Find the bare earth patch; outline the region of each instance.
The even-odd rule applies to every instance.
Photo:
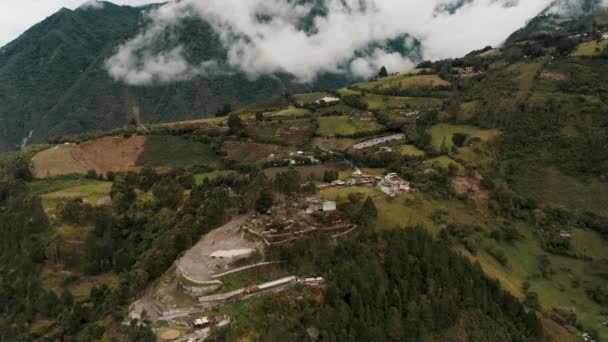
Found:
[[[543,71],[540,75],[541,80],[542,79],[546,79],[558,81],[569,81],[571,76],[565,73],[549,71]]]
[[[44,178],[69,174],[84,174],[89,170],[94,170],[99,174],[104,174],[110,171],[122,171],[137,170],[136,162],[139,156],[143,151],[146,138],[142,136],[133,136],[129,138],[117,137],[105,137],[85,142],[79,145],[71,144],[56,146],[36,154],[32,159],[33,164],[32,169],[33,173],[36,178]]]
[[[178,261],[178,269],[189,279],[202,282],[212,280],[211,276],[217,273],[221,273],[230,269],[231,260],[228,258],[212,258],[211,254],[220,251],[228,251],[244,249],[254,249],[261,251],[263,247],[262,241],[249,241],[240,229],[241,225],[246,222],[249,216],[245,215],[234,219],[225,225],[212,231],[207,234]]]
[[[461,195],[466,195],[469,199],[476,200],[489,200],[489,194],[488,190],[483,187],[482,183],[482,179],[479,177],[472,177],[456,176],[451,178],[451,185],[456,194]]]

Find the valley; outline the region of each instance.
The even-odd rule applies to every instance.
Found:
[[[604,39],[580,39],[579,25],[547,15],[532,21],[527,28],[557,25],[554,36],[516,32],[502,47],[474,51],[460,58],[422,62],[413,70],[375,76],[368,80],[305,92],[298,88],[276,94],[262,92],[214,117],[198,117],[175,105],[176,120],[141,125],[135,122],[57,136],[42,144],[38,141],[0,156],[0,271],[0,340],[17,335],[24,340],[141,341],[192,341],[204,340],[250,341],[303,340],[315,341],[368,340],[415,341],[607,341],[608,337],[608,72]],[[597,11],[594,21],[608,22],[608,11]]]

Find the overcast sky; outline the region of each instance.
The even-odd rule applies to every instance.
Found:
[[[56,12],[63,7],[73,9],[83,4],[87,0],[0,0],[0,46],[3,46],[16,38],[30,27]],[[112,0],[111,2],[118,4],[139,5],[161,1],[139,0]]]

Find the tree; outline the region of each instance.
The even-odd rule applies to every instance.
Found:
[[[538,259],[538,266],[539,270],[544,278],[549,278],[552,272],[551,267],[551,262],[548,256],[543,254],[543,255],[539,256]]]
[[[530,291],[525,293],[527,294],[526,295],[524,301],[524,305],[525,305],[530,308],[536,310],[540,310],[540,304],[539,300],[538,295],[536,292]]]
[[[457,164],[450,162],[448,165],[448,173],[451,177],[452,176],[456,175],[459,169]]]
[[[160,182],[156,182],[152,188],[152,192],[157,202],[160,206],[172,209],[176,209],[181,201],[184,189],[175,179],[169,178],[164,178]]]
[[[228,118],[228,126],[231,133],[237,133],[244,129],[244,124],[242,120],[238,115],[234,114],[230,114]]]
[[[468,137],[468,134],[462,133],[454,133],[452,137],[452,141],[454,145],[458,147],[462,147]]]
[[[374,202],[373,202],[372,198],[368,196],[359,211],[358,215],[358,222],[364,225],[367,225],[377,218],[378,212]]]
[[[272,193],[269,189],[265,188],[260,192],[255,204],[256,211],[257,211],[261,213],[265,213],[272,207],[273,203],[273,198]]]
[[[339,173],[338,175],[338,171],[334,170],[325,170],[323,176],[323,181],[327,183],[329,183],[338,179]]]
[[[264,113],[262,112],[256,112],[255,114],[255,118],[257,122],[261,122],[264,121]]]
[[[149,191],[150,189],[157,180],[158,176],[154,168],[146,164],[138,176],[137,183],[138,188],[145,192]]]
[[[388,76],[388,74],[387,70],[385,66],[382,66],[378,74],[378,77],[383,78]]]
[[[229,104],[224,104],[224,106],[218,109],[215,114],[216,117],[220,117],[224,116],[228,114],[232,111],[231,105]]]

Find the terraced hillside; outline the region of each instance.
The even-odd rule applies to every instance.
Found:
[[[135,126],[56,139],[57,144],[29,147],[0,157],[0,270],[12,278],[0,277],[0,297],[12,304],[0,307],[0,339],[7,335],[31,338],[108,340],[115,336],[152,341],[169,332],[184,337],[200,337],[195,319],[231,317],[230,325],[209,331],[210,336],[230,340],[320,339],[466,341],[577,341],[582,334],[596,341],[608,339],[608,287],[607,145],[608,67],[601,55],[587,56],[560,50],[558,41],[542,36],[496,49],[483,49],[459,59],[422,63],[416,71],[360,83],[332,92],[291,94],[257,102],[220,117],[152,125],[147,132]],[[173,263],[186,254],[189,264],[205,269],[210,279],[194,279],[193,269]],[[199,242],[212,251],[197,260]],[[314,102],[323,97],[336,97],[338,102]]]

